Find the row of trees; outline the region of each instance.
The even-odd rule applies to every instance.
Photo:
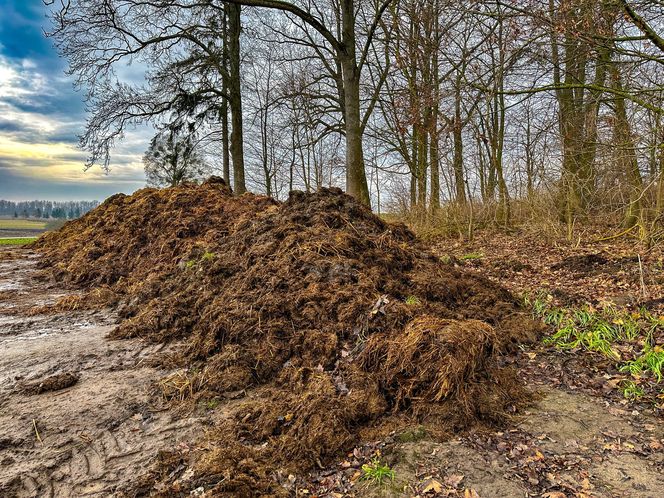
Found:
[[[0,199],[0,216],[6,217],[23,218],[36,218],[45,219],[49,218],[60,219],[74,219],[79,217],[98,206],[98,201],[92,201],[21,201],[17,202]]]
[[[89,164],[108,166],[113,145],[131,125],[152,122],[163,128],[146,155],[146,168],[167,164],[189,149],[195,160],[181,159],[195,175],[216,167],[240,194],[249,188],[279,197],[294,187],[308,189],[344,182],[348,192],[378,208],[385,198],[422,211],[434,211],[447,201],[463,206],[478,201],[496,204],[498,221],[508,223],[514,198],[527,198],[545,189],[553,191],[558,213],[569,225],[598,201],[623,210],[627,225],[661,217],[664,206],[664,56],[664,4],[659,0],[293,0],[70,0],[53,11],[55,41],[81,86],[87,89],[91,113],[81,144],[91,152]],[[115,77],[118,67],[137,60],[147,68],[145,83],[131,85]],[[187,176],[179,173],[153,182],[174,183]],[[646,214],[645,205],[655,206],[654,213]]]

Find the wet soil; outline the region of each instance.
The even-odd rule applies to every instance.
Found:
[[[114,312],[107,310],[28,316],[17,311],[55,301],[63,295],[64,291],[35,280],[37,256],[27,251],[1,249],[0,254],[0,350],[0,495],[22,497],[111,496],[143,473],[159,449],[174,447],[193,440],[203,431],[204,421],[201,417],[179,416],[161,406],[160,399],[153,394],[153,383],[161,374],[144,361],[161,347],[136,341],[108,341],[106,336],[115,321]],[[59,385],[52,384],[57,378]]]
[[[304,485],[314,496],[399,497],[425,496],[502,497],[633,497],[654,498],[660,496],[664,480],[664,430],[660,420],[584,394],[540,385],[542,398],[518,423],[502,431],[478,431],[441,443],[436,442],[416,428],[396,433],[381,441],[357,448],[333,469],[321,472]],[[362,461],[368,461],[376,454],[395,471],[395,479],[380,486],[362,481],[360,468]]]

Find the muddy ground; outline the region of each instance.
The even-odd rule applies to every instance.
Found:
[[[21,497],[108,496],[121,489],[142,473],[159,448],[171,448],[194,440],[202,431],[206,421],[199,417],[181,417],[163,409],[159,397],[153,394],[153,383],[162,373],[146,365],[144,361],[160,347],[143,344],[139,341],[108,341],[106,336],[115,320],[111,310],[28,316],[30,307],[50,303],[63,295],[63,290],[35,280],[36,256],[26,251],[3,249],[0,253],[0,495]],[[48,379],[61,374],[72,374],[78,380],[68,388],[34,394],[36,386],[48,387]]]
[[[169,372],[151,367],[149,360],[162,346],[131,340],[110,341],[106,337],[116,319],[112,310],[69,312],[65,314],[33,315],[29,309],[53,302],[67,293],[62,288],[36,279],[36,255],[24,250],[3,249],[0,253],[0,496],[117,496],[147,470],[160,449],[188,451],[211,424],[225,417],[230,399],[213,408],[190,411],[167,409],[154,383]],[[497,432],[471,432],[439,444],[417,427],[356,448],[347,455],[340,455],[338,465],[286,480],[293,496],[542,496],[553,498],[566,496],[657,497],[664,485],[664,432],[661,419],[615,400],[575,391],[570,383],[557,381],[550,363],[524,353],[519,359],[525,380],[543,396],[516,424]],[[395,470],[395,480],[378,487],[360,479],[362,466],[377,456]],[[71,374],[64,389],[42,392],[52,380],[64,379],[63,374]]]

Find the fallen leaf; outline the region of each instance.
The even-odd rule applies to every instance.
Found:
[[[423,493],[427,494],[428,493],[435,493],[437,494],[442,492],[443,488],[442,484],[436,480],[434,479],[430,479],[426,485],[423,490]]]
[[[480,498],[479,494],[473,489],[471,488],[466,488],[464,491],[464,498]]]
[[[464,478],[464,475],[459,475],[454,474],[447,477],[446,477],[444,481],[446,485],[452,488],[456,488],[460,485]]]

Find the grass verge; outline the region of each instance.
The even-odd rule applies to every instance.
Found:
[[[22,219],[0,219],[0,229],[11,230],[44,230],[47,226],[47,222],[42,220],[36,220]]]
[[[23,245],[30,243],[37,239],[37,237],[18,237],[16,238],[0,238],[0,246]]]

